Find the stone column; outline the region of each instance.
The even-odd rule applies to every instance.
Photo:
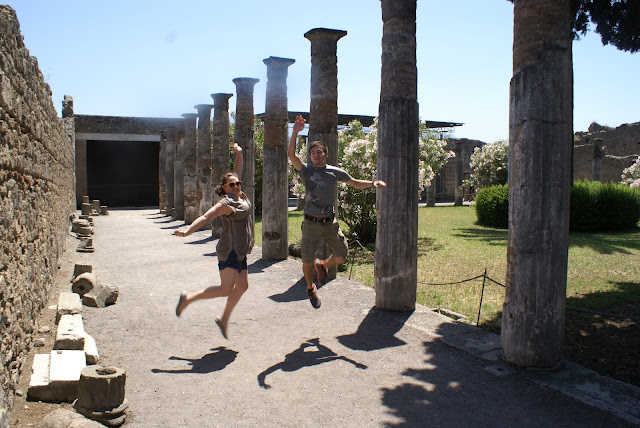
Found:
[[[167,126],[165,133],[165,178],[166,200],[166,214],[170,216],[175,216],[174,209],[174,163],[176,155],[175,134],[175,126]]]
[[[436,182],[438,174],[431,180],[431,185],[427,187],[426,192],[426,206],[430,207],[434,207],[436,202]]]
[[[418,180],[419,134],[419,119],[417,97],[416,38],[416,0],[382,0],[383,35],[382,40],[381,90],[379,112],[377,178],[387,182],[387,188],[377,191],[376,205],[378,225],[376,239],[375,272],[376,306],[380,309],[395,311],[407,311],[415,309],[417,287]]]
[[[211,111],[214,105],[204,104],[200,104],[195,106],[198,111],[197,144],[197,160],[198,182],[198,192],[200,199],[198,216],[204,214],[212,205],[212,196],[213,190],[211,184],[212,161],[211,148]]]
[[[262,259],[286,259],[288,254],[288,175],[287,170],[288,108],[286,80],[288,73],[288,67],[296,61],[292,59],[273,57],[269,57],[263,61],[267,67],[267,84],[265,106],[263,161],[262,220]]]
[[[454,153],[455,151],[455,160],[456,164],[455,175],[454,202],[454,206],[463,206],[463,189],[462,185],[464,172],[464,165],[463,161],[464,157],[463,148],[463,144],[457,139]]]
[[[184,128],[177,128],[175,134],[175,148],[176,146],[174,165],[174,206],[175,218],[182,220],[184,219]]]
[[[548,369],[558,366],[562,359],[565,314],[569,229],[569,213],[573,111],[572,36],[570,0],[551,1],[545,0],[523,0],[514,2],[513,76],[510,83],[509,161],[509,222],[505,300],[503,308],[501,338],[503,357],[509,364],[524,368]]]
[[[185,119],[184,124],[184,137],[183,160],[184,182],[184,220],[186,224],[191,224],[199,215],[199,209],[200,197],[198,193],[198,184],[197,168],[196,164],[197,160],[197,147],[196,136],[197,114],[193,113],[186,113],[182,115]]]
[[[593,147],[592,172],[592,181],[602,181],[602,173],[603,159],[605,155],[605,151],[602,145],[602,138],[594,138],[593,141]]]
[[[229,171],[230,167],[229,159],[230,158],[229,119],[229,99],[234,94],[224,93],[210,94],[214,102],[214,109],[212,129],[212,173],[211,177],[212,201],[212,205],[218,201],[219,197],[215,193],[216,186],[220,183],[223,176]],[[218,216],[210,222],[213,238],[219,238],[222,231],[222,225],[221,220]]]
[[[328,146],[328,155],[327,164],[338,166],[338,145],[337,140],[338,110],[337,41],[346,35],[347,31],[322,28],[314,28],[303,35],[311,42],[311,82],[309,127],[308,142],[321,141]],[[328,249],[323,242],[316,255],[323,260],[328,256]],[[337,268],[333,267],[328,272],[328,280],[336,277]],[[334,187],[336,197],[334,204],[336,215],[338,210],[337,187],[337,182]],[[309,150],[307,150],[307,163],[310,162]]]
[[[255,84],[259,83],[259,79],[243,77],[245,78],[234,78],[233,82],[236,86],[236,110],[234,136],[234,142],[238,144],[243,150],[243,164],[242,179],[243,183],[242,188],[244,192],[248,197],[252,205],[252,214],[255,220],[255,151],[254,128],[254,101],[253,97]]]
[[[166,209],[167,205],[166,182],[166,133],[164,130],[160,132],[160,139],[159,162],[159,208],[161,213],[165,214],[169,214]]]

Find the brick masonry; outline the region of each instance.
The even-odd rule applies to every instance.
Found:
[[[9,409],[13,401],[16,387],[36,331],[35,320],[46,302],[64,245],[69,225],[69,216],[74,210],[74,147],[52,103],[50,87],[45,82],[35,57],[31,56],[24,44],[16,14],[9,6],[0,5],[0,251],[0,346],[1,350],[0,381],[2,392],[0,399],[0,426],[7,426]]]

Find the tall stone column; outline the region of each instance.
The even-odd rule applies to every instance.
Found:
[[[214,188],[220,183],[222,178],[225,173],[229,172],[230,147],[229,130],[229,99],[234,94],[224,93],[210,94],[214,102],[214,109],[212,129],[212,173],[211,177],[212,201],[214,205],[220,197],[215,194]],[[222,231],[222,225],[221,220],[218,216],[210,222],[213,238],[220,238]]]
[[[166,180],[166,133],[163,129],[160,133],[159,167],[159,208],[161,213],[168,214],[166,209],[167,207]]]
[[[503,308],[501,338],[503,357],[509,364],[524,368],[548,369],[558,366],[562,359],[565,313],[569,227],[569,204],[573,131],[572,20],[570,0],[515,0],[514,5],[513,73],[510,85],[509,161],[509,222],[505,300]]]
[[[197,148],[196,133],[197,119],[198,115],[194,113],[186,113],[181,116],[184,117],[184,136],[183,159],[184,183],[184,220],[186,224],[191,224],[199,215],[199,211],[200,197],[198,193],[198,181],[196,161],[197,161]]]
[[[593,148],[592,171],[592,181],[602,181],[602,172],[603,160],[605,153],[605,151],[602,145],[602,138],[594,138],[593,141]]]
[[[415,309],[417,287],[418,180],[419,119],[417,97],[416,38],[416,0],[381,0],[383,27],[382,45],[381,88],[379,111],[377,178],[387,182],[387,188],[377,191],[376,205],[378,225],[376,239],[375,272],[376,306],[380,309],[395,311],[407,311]]]
[[[265,107],[263,162],[262,221],[262,259],[287,259],[288,251],[288,178],[287,169],[288,105],[286,80],[288,73],[288,67],[296,61],[292,59],[274,57],[269,57],[263,61],[267,67],[267,83]]]
[[[253,97],[255,84],[259,83],[259,79],[243,77],[245,78],[236,78],[232,80],[236,87],[236,113],[235,117],[234,142],[238,144],[243,150],[243,164],[242,179],[243,183],[242,187],[244,192],[252,203],[252,214],[255,220],[255,151],[254,128],[254,101]]]
[[[337,41],[346,35],[347,31],[322,28],[314,28],[303,35],[311,42],[311,77],[310,109],[308,142],[321,141],[328,146],[328,155],[327,164],[338,166],[338,136],[337,132],[338,120],[338,94]],[[316,255],[323,260],[328,256],[328,249],[323,242]],[[328,279],[336,278],[337,267],[332,267],[328,273]],[[338,210],[337,187],[337,182],[334,186],[335,195],[334,204],[336,215]],[[307,150],[307,163],[310,162],[309,150]]]
[[[198,182],[198,192],[200,197],[198,217],[203,214],[212,206],[213,201],[212,196],[213,190],[211,184],[212,165],[211,142],[211,111],[214,105],[206,104],[200,104],[195,106],[198,112],[197,143],[197,160]]]
[[[165,131],[165,178],[166,200],[166,214],[170,216],[174,216],[174,162],[176,153],[175,138],[175,126],[168,126]]]
[[[174,178],[174,217],[177,219],[184,220],[184,131],[183,127],[176,129],[174,141],[175,143]]]
[[[454,203],[455,206],[463,206],[463,189],[462,185],[464,172],[464,166],[463,162],[464,156],[462,143],[458,140],[455,147],[455,160],[456,164],[455,175]]]

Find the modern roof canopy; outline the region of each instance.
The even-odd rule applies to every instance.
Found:
[[[372,125],[376,117],[374,116],[343,114],[338,114],[338,125],[347,125],[352,121],[358,119],[363,126],[367,127]],[[463,125],[463,123],[439,121],[432,121],[426,120],[425,123],[427,128],[431,129],[450,128]],[[308,123],[309,119],[309,112],[289,111],[288,114],[288,120],[290,123],[295,121],[296,115],[301,115]],[[257,119],[264,120],[265,116],[265,113],[256,114]]]

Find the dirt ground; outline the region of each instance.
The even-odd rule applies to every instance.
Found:
[[[640,369],[637,364],[640,356],[640,327],[635,319],[614,319],[571,311],[567,311],[565,358],[605,375],[640,387]],[[35,337],[45,339],[44,346],[32,349],[24,366],[20,382],[17,388],[19,393],[11,410],[11,426],[15,428],[37,426],[44,416],[60,407],[72,409],[72,405],[68,403],[57,404],[27,401],[27,394],[33,358],[36,353],[47,353],[52,349],[55,336],[55,307],[60,291],[69,291],[73,265],[71,258],[77,258],[77,253],[68,250],[63,257],[57,278],[50,292],[50,300],[43,310],[37,322],[38,333]],[[71,236],[67,248],[72,250],[78,244]],[[125,426],[131,422],[135,425],[135,415],[127,420]],[[332,307],[330,300],[325,311]],[[242,324],[243,330],[249,326]],[[105,355],[108,364],[109,355]]]

